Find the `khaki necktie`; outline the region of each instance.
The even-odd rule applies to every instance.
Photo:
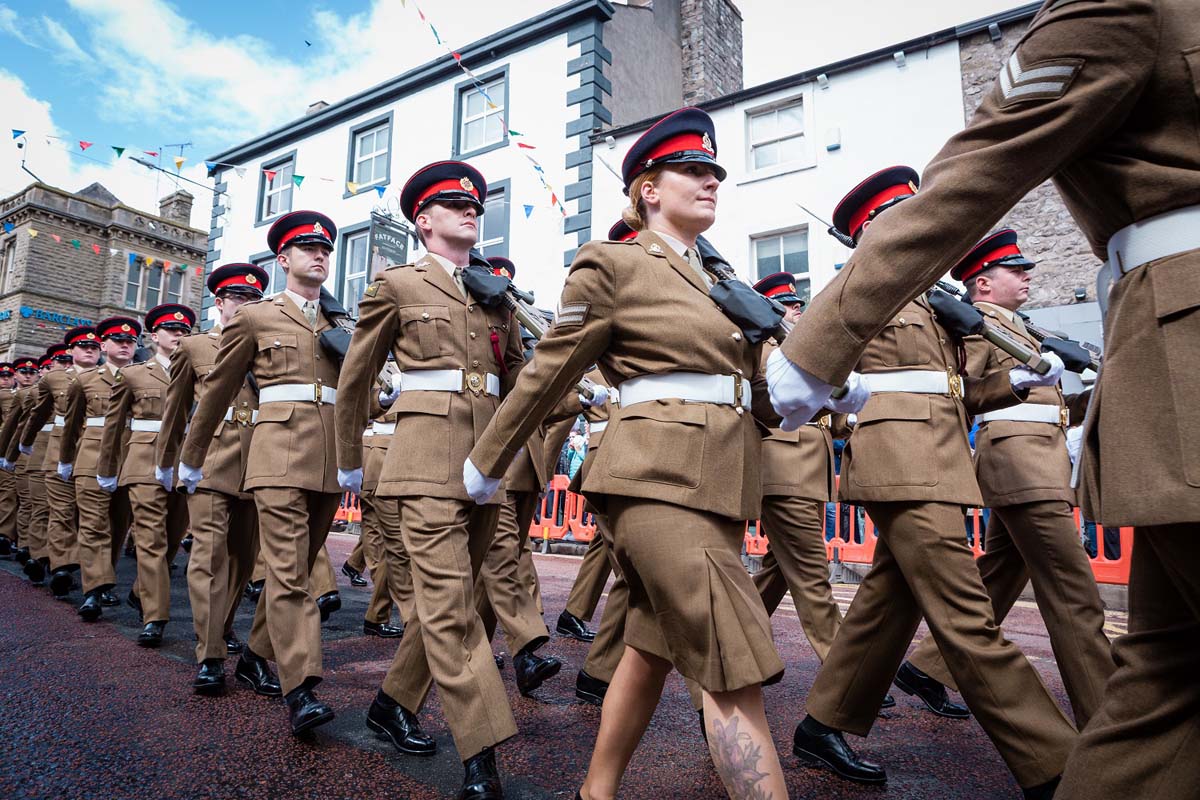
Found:
[[[697,274],[705,285],[711,288],[713,281],[704,269],[700,258],[697,251],[692,248],[687,248],[684,253],[684,258]]]
[[[464,299],[468,299],[468,294],[463,283],[462,276],[464,267],[460,266],[455,266],[452,277],[457,288]]]
[[[313,301],[305,301],[302,310],[311,327],[315,328],[317,323],[318,315],[316,303]]]

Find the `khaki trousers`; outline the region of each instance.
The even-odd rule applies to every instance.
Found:
[[[596,515],[597,537],[606,543],[603,549],[607,555],[615,578],[606,603],[595,638],[590,647],[583,669],[590,675],[607,683],[611,682],[624,651],[625,620],[628,609],[628,587],[613,554],[612,534],[605,516]]]
[[[536,650],[548,641],[549,633],[533,599],[528,582],[521,579],[519,563],[526,546],[528,530],[538,499],[533,492],[509,492],[505,503],[501,506],[495,532],[476,582],[476,606],[490,642],[494,637],[497,622],[503,629],[510,649],[514,654],[525,649]]]
[[[252,490],[259,519],[260,552],[265,569],[265,585],[251,633],[252,652],[277,662],[280,682],[285,694],[304,684],[310,688],[320,682],[322,674],[320,616],[315,599],[328,592],[327,583],[332,580],[332,568],[324,551],[324,544],[341,498],[340,493],[321,493],[286,487],[263,487]],[[325,568],[314,567],[322,555]],[[269,649],[263,642],[269,638]]]
[[[413,586],[410,561],[403,541],[397,504],[391,501],[379,502],[372,494],[363,504],[364,536],[367,531],[368,507],[374,534],[369,538],[371,555],[366,558],[374,586],[371,600],[365,620],[383,623],[389,621],[391,606],[395,606],[404,624],[415,617]],[[374,567],[370,565],[371,559],[375,559]]]
[[[94,476],[80,476],[75,479],[76,500],[79,511],[79,532],[78,539],[82,586],[85,593],[108,590],[116,585],[115,566],[122,553],[124,542],[130,528],[131,516],[128,487],[119,487],[112,495],[100,488]]]
[[[447,498],[415,497],[377,498],[377,504],[397,503],[404,544],[410,558],[415,596],[415,616],[408,624],[381,690],[412,713],[420,712],[433,681],[438,687],[442,708],[462,761],[515,735],[517,731],[505,690],[474,603],[475,581],[494,534],[500,507]]]
[[[603,594],[609,576],[612,571],[609,556],[609,549],[605,544],[602,536],[596,535],[588,547],[567,600],[565,610],[577,618],[587,621],[591,619]]]
[[[338,591],[336,579],[326,546],[322,545],[309,571],[309,587],[313,597],[318,598],[330,593]],[[251,582],[265,581],[268,571],[264,554],[261,548],[261,529],[260,532],[260,545],[250,578]]]
[[[258,519],[253,500],[204,489],[199,489],[187,499],[193,542],[187,569],[188,591],[197,643],[195,651],[197,663],[210,659],[224,659],[227,655],[224,635],[230,629],[245,586],[253,569],[258,549]]]
[[[188,511],[186,495],[179,492],[168,492],[159,484],[133,484],[128,486],[132,517],[132,531],[136,552],[138,572],[134,588],[142,605],[143,622],[168,621],[170,617],[170,565],[178,551],[180,543],[188,527]]]
[[[370,524],[375,523],[368,523],[369,507],[369,496],[363,493],[360,497],[360,505],[362,517],[361,526],[361,532],[356,544],[345,563],[361,573],[365,573],[368,569],[366,556],[365,535]]]
[[[1069,505],[1062,501],[1047,501],[993,508],[985,534],[986,552],[976,562],[991,602],[996,623],[1000,625],[1030,580],[1079,729],[1085,727],[1104,699],[1104,687],[1115,668],[1110,643],[1104,631],[1104,613],[1098,590]],[[922,671],[949,686],[957,688],[931,637],[921,641],[909,660]]]
[[[1113,644],[1118,668],[1108,683],[1102,705],[1083,732],[1067,764],[1066,773],[1055,797],[1070,800],[1101,798],[1133,798],[1155,800],[1196,797],[1200,783],[1200,601],[1200,523],[1135,528],[1129,588],[1129,632]]]
[[[26,468],[27,460],[22,454],[18,459],[13,473],[14,483],[18,498],[17,521],[17,526],[13,542],[19,541],[22,547],[28,547],[30,519],[32,512],[32,501],[29,493],[28,474]]]
[[[388,570],[378,515],[374,507],[373,494],[364,492],[360,497],[361,519],[362,531],[354,549],[346,563],[361,573],[369,572],[372,583],[372,593],[364,617],[364,621],[379,624],[384,624],[390,622],[393,603],[388,578]]]
[[[540,589],[540,582],[533,558],[533,544],[526,532],[525,543],[522,549],[518,566],[518,575],[520,580],[526,587],[534,601],[538,614],[544,616],[544,606]]]
[[[17,519],[19,504],[15,474],[0,469],[0,536],[7,537],[15,542],[17,534]]]
[[[49,552],[47,535],[49,510],[46,492],[46,473],[32,470],[26,472],[30,510],[29,524],[26,530],[27,538],[23,540],[23,546],[29,546],[32,558],[49,559]]]
[[[840,730],[866,737],[923,615],[970,708],[1022,787],[1038,786],[1060,775],[1077,735],[1024,655],[1002,635],[992,616],[991,604],[962,531],[962,515],[959,505],[927,502],[863,504],[879,531],[873,564],[860,586],[808,696],[807,710],[816,720]]]
[[[69,481],[64,481],[55,473],[46,473],[45,483],[48,505],[47,543],[52,570],[67,568],[77,568],[79,564],[78,535],[78,519],[75,482],[73,478]]]

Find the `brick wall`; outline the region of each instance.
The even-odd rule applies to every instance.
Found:
[[[1052,184],[1047,181],[1027,195],[1001,221],[997,227],[1011,227],[1019,233],[1022,251],[1039,264],[1034,272],[1028,309],[1077,303],[1074,293],[1076,287],[1086,287],[1088,301],[1095,301],[1095,276],[1099,263]],[[1003,29],[1001,40],[994,42],[986,32],[959,41],[965,120],[969,120],[987,92],[992,91],[997,74],[1007,60],[1024,30],[1023,23]]]
[[[740,12],[730,0],[681,0],[681,38],[684,105],[694,105],[743,88],[743,55],[742,18]]]

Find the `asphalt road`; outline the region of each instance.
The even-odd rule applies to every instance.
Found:
[[[307,742],[290,736],[283,702],[259,697],[232,680],[233,662],[227,663],[230,691],[222,698],[197,697],[190,690],[194,644],[184,576],[187,555],[181,553],[172,584],[172,618],[162,650],[139,649],[133,642],[140,629],[136,613],[125,606],[106,610],[103,621],[87,626],[77,618],[78,591],[67,604],[28,584],[13,561],[0,561],[0,769],[0,798],[268,798],[272,799],[451,798],[461,782],[461,767],[434,690],[421,721],[440,746],[435,759],[401,756],[365,728],[365,714],[393,654],[397,641],[362,636],[362,615],[371,590],[351,588],[341,574],[343,606],[324,627],[325,680],[317,692],[339,715]],[[885,765],[890,778],[886,788],[858,788],[827,773],[800,768],[790,753],[791,736],[819,663],[786,600],[773,619],[776,641],[788,669],[782,682],[765,690],[766,706],[794,798],[1016,798],[1021,794],[977,722],[944,721],[921,709],[915,700],[897,692],[898,706],[881,719],[867,739],[848,737],[861,754]],[[518,695],[509,666],[502,673],[521,733],[499,749],[508,798],[572,798],[585,773],[599,720],[599,709],[574,701],[574,676],[586,656],[586,645],[555,636],[542,652],[562,658],[565,668],[532,699]],[[628,773],[622,798],[724,798],[681,680],[674,675]],[[1032,660],[1059,702],[1069,708],[1041,620],[1032,604],[1020,603],[1003,628]],[[574,557],[538,555],[536,560],[551,628],[566,599],[580,560]],[[354,541],[334,533],[329,542],[335,568],[340,568]],[[118,594],[127,594],[135,569],[133,558],[120,560]],[[253,607],[245,603],[235,625],[241,639],[247,639]],[[1109,613],[1110,635],[1124,632],[1124,613]],[[834,591],[845,608],[855,587],[838,585]],[[496,652],[507,652],[498,636]]]

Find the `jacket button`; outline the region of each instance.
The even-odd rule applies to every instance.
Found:
[[[467,308],[468,312],[473,312],[475,307],[473,306],[475,305],[469,305]]]
[[[742,335],[739,331],[732,332],[732,337],[734,341],[742,341]]]
[[[906,324],[904,319],[905,318],[902,317],[898,318],[898,323],[902,325]]]
[[[744,415],[745,411],[745,409],[741,406],[737,406],[735,410],[736,410],[736,412],[739,416]]]
[[[425,312],[426,313],[422,313],[421,318],[424,320],[428,320],[430,317],[429,313]]]
[[[478,367],[480,363],[477,359],[472,361],[472,366],[474,367]]]
[[[275,340],[273,344],[276,348],[277,347],[281,346],[281,341],[279,340]]]
[[[737,368],[733,371],[739,376],[744,375],[743,371],[739,368]]]
[[[469,338],[474,339],[476,338],[476,332],[472,331],[470,332],[469,333]]]

